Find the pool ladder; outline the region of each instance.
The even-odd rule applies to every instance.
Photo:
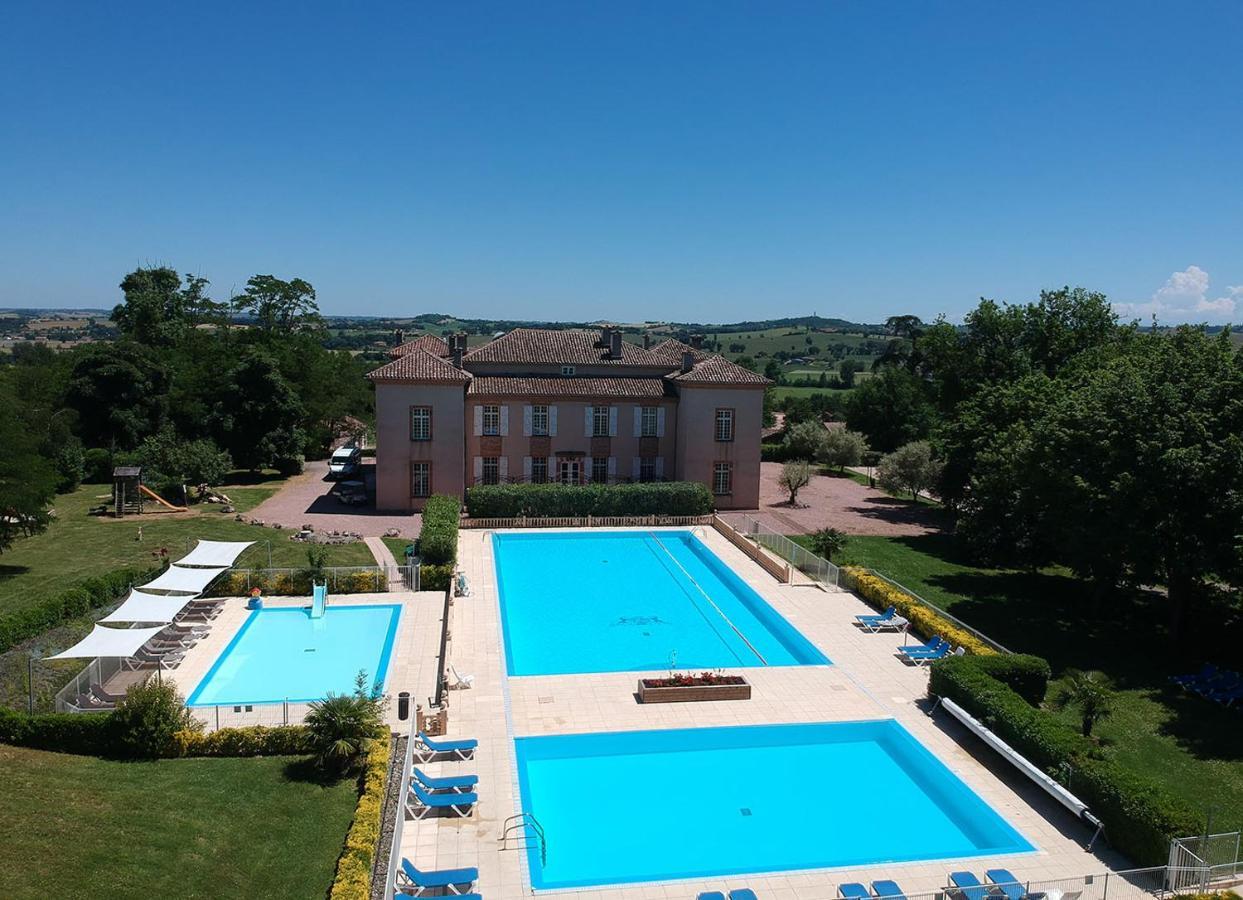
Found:
[[[501,849],[525,849],[530,845],[526,842],[531,839],[528,829],[532,832],[539,845],[541,866],[546,865],[546,857],[547,849],[545,832],[542,826],[533,814],[524,811],[516,815],[512,815],[504,820],[502,834],[500,838]],[[523,843],[516,844],[511,848],[508,843],[511,835]]]

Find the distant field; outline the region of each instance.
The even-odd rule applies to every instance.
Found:
[[[850,395],[853,389],[834,389],[822,387],[811,387],[777,386],[772,389],[773,399],[778,401],[786,397],[806,398],[815,395],[830,395],[844,398]]]

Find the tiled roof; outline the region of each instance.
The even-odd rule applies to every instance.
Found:
[[[438,336],[430,334],[425,334],[403,343],[391,349],[388,354],[391,359],[395,359],[419,349],[425,350],[433,355],[447,358],[450,354],[448,343]]]
[[[544,364],[644,366],[658,367],[667,364],[666,360],[635,344],[622,340],[620,359],[609,359],[607,347],[597,347],[602,332],[596,330],[516,328],[465,355],[465,362],[486,362]]]
[[[462,370],[457,368],[450,362],[423,349],[416,349],[370,372],[367,376],[373,381],[401,381],[447,383],[464,383],[470,380],[470,375]]]
[[[592,377],[491,376],[482,375],[473,377],[468,393],[473,395],[551,397],[609,397],[639,399],[658,399],[666,395],[666,386],[662,378]]]
[[[768,378],[718,356],[706,356],[686,372],[678,372],[667,376],[670,380],[683,384],[767,385],[771,383]]]
[[[659,357],[661,361],[670,365],[680,367],[685,352],[690,352],[696,360],[703,360],[708,354],[689,345],[674,339],[668,339],[652,347],[650,351],[653,355]]]

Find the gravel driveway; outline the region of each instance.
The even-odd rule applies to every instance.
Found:
[[[358,506],[348,506],[339,502],[331,492],[336,483],[327,479],[328,461],[307,462],[304,473],[290,479],[271,497],[249,512],[247,516],[272,524],[278,522],[287,528],[296,528],[306,523],[312,524],[317,531],[339,530],[359,533],[365,536],[383,536],[387,529],[396,528],[402,537],[412,538],[417,536],[421,527],[421,516],[417,514],[381,514],[376,511],[372,502]],[[370,496],[374,497],[374,462],[364,459],[363,474]]]

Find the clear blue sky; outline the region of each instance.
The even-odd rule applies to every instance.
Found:
[[[161,263],[208,276],[219,299],[257,272],[310,279],[327,313],[404,314],[433,311],[492,317],[728,320],[811,313],[874,321],[893,313],[961,316],[981,295],[1018,301],[1065,282],[1100,289],[1142,316],[1155,307],[1165,320],[1242,320],[1243,253],[1243,3],[920,3],[693,3],[205,4],[5,3],[0,21],[0,305],[110,305],[122,274],[140,264]]]

